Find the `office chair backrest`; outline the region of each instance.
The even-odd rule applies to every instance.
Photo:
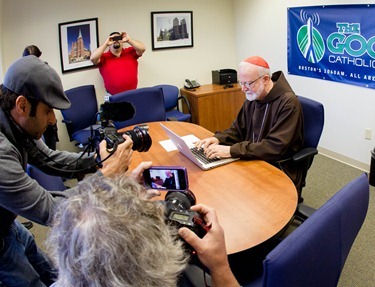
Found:
[[[310,147],[317,148],[322,132],[324,125],[324,106],[320,103],[314,100],[300,96],[297,96],[300,102],[302,107],[304,123],[304,142],[303,147]]]
[[[177,86],[166,84],[161,84],[154,87],[158,87],[162,88],[164,99],[167,120],[190,121],[191,117],[190,105],[187,99],[183,96],[179,94],[179,89]],[[182,103],[187,107],[188,113],[181,112],[179,106],[179,101],[182,100]]]
[[[163,85],[158,85],[154,87],[161,87],[163,91],[165,108],[166,111],[176,108],[178,104],[179,90],[177,86],[166,84],[161,84]]]
[[[66,110],[61,110],[62,115],[65,123],[67,127],[68,133],[71,141],[76,138],[72,135],[76,132],[87,128],[96,123],[96,115],[98,111],[97,101],[95,89],[94,85],[85,85],[74,88],[64,91],[71,102],[71,107]]]
[[[66,188],[63,181],[61,177],[49,175],[45,173],[37,168],[33,166],[28,164],[26,170],[27,174],[32,178],[36,180],[43,188],[49,191],[64,191]]]
[[[117,129],[137,124],[149,122],[160,121],[166,121],[166,115],[164,105],[164,99],[162,89],[159,87],[146,87],[127,91],[113,95],[109,99],[109,101],[114,103],[119,102],[130,102],[134,105],[135,109],[135,114],[133,118],[129,120],[114,123]]]
[[[345,186],[330,199],[301,225],[287,237],[274,249],[269,253],[263,263],[263,272],[262,285],[249,283],[246,287],[254,286],[279,287],[301,286],[308,287],[324,286],[333,287],[337,286],[345,262],[352,245],[363,223],[366,216],[369,202],[369,187],[367,175],[363,174]]]
[[[310,99],[300,96],[298,96],[302,109],[304,125],[304,140],[303,144],[302,149],[295,154],[292,158],[295,164],[302,172],[301,178],[302,180],[301,185],[297,187],[297,191],[299,196],[299,202],[303,202],[302,193],[302,188],[306,185],[306,181],[307,173],[312,164],[315,155],[319,153],[317,148],[321,135],[324,125],[324,108],[322,104],[314,100]],[[301,205],[297,209],[296,213],[297,217],[301,222],[309,215],[301,208],[308,209],[308,213],[313,212],[309,207],[305,207]]]

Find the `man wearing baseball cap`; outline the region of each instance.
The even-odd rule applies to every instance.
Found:
[[[243,60],[239,65],[238,78],[246,99],[231,127],[222,132],[218,132],[212,137],[197,142],[198,147],[204,147],[206,155],[211,158],[219,157],[224,158],[231,157],[245,159],[260,159],[269,162],[282,170],[291,178],[300,193],[302,182],[302,172],[287,160],[302,148],[303,138],[303,125],[302,108],[294,92],[287,81],[282,71],[278,71],[272,74],[269,65],[262,57],[253,56]]]
[[[93,172],[109,177],[126,172],[131,161],[132,149],[132,140],[124,134],[125,142],[119,145],[115,153],[104,162],[102,169],[96,169],[94,155],[90,156],[49,149],[43,142],[41,138],[48,125],[56,124],[54,109],[66,109],[70,107],[70,102],[64,92],[61,81],[56,71],[43,61],[34,56],[26,56],[15,61],[6,72],[3,83],[0,87],[0,235],[0,282],[8,287],[15,286],[48,286],[52,284],[57,275],[49,260],[37,247],[31,233],[15,219],[18,215],[43,225],[48,225],[51,220],[55,206],[64,197],[54,197],[34,180],[29,177],[25,171],[27,164],[32,164],[48,174],[57,175],[68,178],[73,178],[77,175],[76,171]],[[143,169],[149,167],[152,163],[143,163],[131,174],[138,177]],[[108,155],[104,140],[100,144],[100,157],[105,159]],[[63,194],[70,194],[69,188]]]

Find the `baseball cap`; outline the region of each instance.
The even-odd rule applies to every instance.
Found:
[[[33,99],[39,100],[53,108],[61,110],[67,109],[72,105],[65,94],[62,85],[61,80],[56,71],[46,63],[33,55],[29,55],[21,58],[12,63],[5,74],[4,79],[3,86],[15,93]]]
[[[268,64],[262,57],[258,56],[254,56],[247,58],[242,61],[258,66],[263,67],[269,69],[269,65]]]

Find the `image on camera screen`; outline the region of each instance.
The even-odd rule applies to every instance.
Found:
[[[152,169],[151,167],[150,172],[150,181],[148,184],[152,187],[150,188],[161,189],[166,189],[183,190],[187,187],[183,186],[185,181],[180,182],[182,180],[179,176],[178,170],[174,169]]]

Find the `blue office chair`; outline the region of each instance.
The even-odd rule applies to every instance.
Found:
[[[33,166],[34,165],[27,164],[26,172],[30,177],[34,179],[45,189],[49,191],[63,191],[67,188],[65,186],[62,178],[58,176],[49,175],[45,173],[39,169]]]
[[[161,87],[163,91],[165,106],[167,120],[187,121],[191,121],[191,116],[190,105],[187,99],[187,98],[182,95],[179,95],[179,88],[173,85],[163,84],[162,85],[158,85],[154,87]],[[186,107],[188,111],[188,113],[184,113],[180,111],[179,105],[179,101],[183,101],[182,102]]]
[[[39,184],[40,185],[47,190],[52,191],[51,194],[58,196],[62,194],[60,192],[65,190],[66,188],[61,177],[48,175],[43,172],[37,168],[27,163],[26,172],[32,179],[36,180]],[[21,223],[28,229],[30,229],[33,227],[33,223],[30,221],[26,221]],[[0,281],[0,286],[2,286],[1,283]]]
[[[121,102],[129,102],[133,104],[135,108],[135,113],[132,119],[124,121],[118,122],[114,122],[117,129],[133,125],[138,124],[149,122],[160,121],[166,121],[166,115],[164,107],[164,98],[162,90],[160,87],[147,87],[145,88],[140,88],[119,93],[111,96],[108,100],[112,103]]]
[[[307,173],[312,164],[315,155],[318,154],[318,145],[324,126],[324,106],[320,103],[314,100],[300,96],[297,96],[301,104],[302,108],[304,124],[304,141],[302,149],[292,157],[293,163],[297,165],[303,172],[302,176],[303,180],[300,190],[298,190],[299,198],[299,202],[294,218],[302,222],[312,214],[316,210],[302,203],[303,200],[302,195],[302,189],[306,184]]]
[[[367,174],[363,174],[348,184],[339,191],[267,255],[263,263],[263,276],[242,286],[249,287],[261,286],[266,287],[288,287],[295,286],[314,287],[319,286],[336,287],[346,260],[352,245],[363,223],[367,213],[369,202],[369,186]]]
[[[98,109],[96,94],[94,85],[85,85],[74,88],[65,91],[65,93],[71,102],[71,107],[65,110],[61,110],[63,118],[62,122],[66,124],[67,129],[70,140],[71,141],[75,140],[78,144],[76,145],[85,146],[89,143],[89,139],[92,135],[91,128],[92,125],[94,129],[99,127],[101,125],[96,125]]]

